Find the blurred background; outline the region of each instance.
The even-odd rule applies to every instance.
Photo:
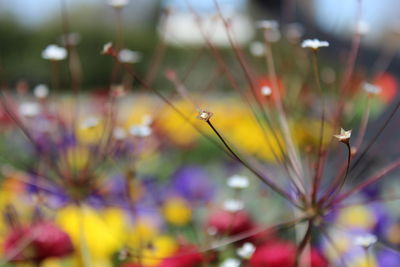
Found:
[[[107,0],[43,0],[39,1],[35,0],[1,0],[0,5],[0,73],[2,83],[11,87],[22,78],[32,84],[45,83],[51,80],[50,64],[40,57],[41,51],[50,43],[61,44],[62,22],[62,2],[69,17],[69,31],[74,32],[83,73],[82,87],[86,89],[108,86],[110,82],[110,59],[98,56],[103,44],[115,39],[116,11],[107,6]],[[329,40],[340,51],[349,46],[354,27],[358,20],[363,31],[368,32],[363,38],[359,62],[365,64],[381,61],[381,65],[388,65],[381,51],[391,56],[397,54],[398,41],[400,32],[400,21],[397,15],[399,2],[395,0],[351,0],[306,0],[302,1],[284,0],[225,0],[219,1],[226,11],[235,13],[237,29],[236,36],[243,45],[248,45],[254,37],[252,22],[263,19],[279,19],[281,24],[298,22],[305,26],[305,38],[317,38]],[[124,33],[124,47],[140,52],[144,57],[149,58],[159,42],[159,33],[163,31],[163,36],[170,45],[165,62],[172,60],[176,63],[200,43],[200,34],[194,30],[195,26],[193,20],[188,18],[190,14],[186,0],[135,0],[122,11],[122,22]],[[215,13],[214,1],[190,0],[190,4],[194,10],[203,13]],[[134,65],[139,72],[144,72],[147,60]],[[169,10],[169,26],[165,28],[165,10]],[[214,40],[223,47],[227,40]],[[392,65],[392,69],[397,69],[396,59]],[[66,84],[68,78],[65,74],[62,83]],[[221,36],[216,28],[214,36]],[[335,54],[332,59],[337,59]]]

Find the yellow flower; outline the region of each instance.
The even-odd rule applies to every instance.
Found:
[[[372,228],[375,224],[376,223],[376,219],[371,211],[367,209],[367,208],[360,205],[356,206],[353,206],[342,209],[337,219],[337,223],[343,226],[351,228],[357,228],[368,229]]]
[[[80,207],[71,205],[64,208],[57,213],[56,220],[59,225],[69,234],[78,253],[79,253],[87,248],[90,258],[99,259],[109,259],[113,253],[122,247],[126,240],[126,230],[124,214],[121,210],[113,208],[108,208],[102,211],[97,211],[87,206]]]
[[[170,237],[165,235],[162,235],[157,237],[151,242],[151,246],[146,248],[147,249],[142,250],[141,254],[142,262],[144,266],[154,266],[158,265],[163,258],[166,258],[170,256],[176,251],[178,247],[174,239]]]
[[[99,142],[105,135],[104,136],[105,127],[104,123],[100,118],[94,117],[89,117],[79,123],[77,128],[76,131],[76,136],[79,143],[84,144],[93,144]]]
[[[151,220],[151,219],[145,217],[141,217],[139,218],[138,218],[132,230],[128,235],[128,238],[127,236],[129,246],[135,249],[139,249],[144,246],[152,240],[158,235],[158,230],[157,228]]]
[[[177,197],[173,197],[166,200],[163,207],[163,213],[165,218],[168,223],[178,226],[184,226],[190,221],[192,214],[191,210],[187,202],[181,198]]]
[[[167,135],[170,140],[177,145],[184,146],[188,146],[193,144],[199,137],[199,133],[187,122],[177,113],[170,107],[166,106],[161,112],[158,126],[159,126],[163,133]],[[198,120],[196,117],[198,114],[192,105],[186,101],[175,101],[174,104],[178,110],[179,110],[189,118],[192,122],[200,127],[205,126],[203,126],[204,122]]]
[[[65,155],[67,163],[68,163],[68,167],[76,171],[82,170],[85,166],[86,167],[89,162],[90,156],[90,152],[88,148],[80,146],[76,147],[72,147],[67,150]]]

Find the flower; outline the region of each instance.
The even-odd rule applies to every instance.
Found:
[[[140,61],[141,59],[141,54],[138,52],[127,49],[121,49],[123,50],[119,51],[118,56],[119,61],[123,63],[136,63]]]
[[[364,35],[368,33],[370,29],[370,27],[368,23],[362,20],[361,20],[357,22],[356,25],[355,29],[356,33],[360,35]]]
[[[127,5],[129,4],[129,0],[108,0],[108,4],[113,7],[116,8],[122,8]]]
[[[347,131],[342,128],[341,129],[340,134],[336,135],[333,136],[336,137],[339,141],[344,143],[348,143],[350,139],[352,130],[349,130]]]
[[[261,91],[262,95],[266,96],[270,96],[272,93],[272,91],[270,87],[268,86],[263,86],[261,89]]]
[[[129,133],[134,136],[137,137],[147,137],[151,135],[152,131],[152,129],[147,125],[134,125],[129,129]]]
[[[199,119],[207,122],[208,121],[209,121],[213,114],[213,113],[203,110],[201,111],[200,111],[198,116],[196,117]]]
[[[381,88],[380,87],[373,84],[368,83],[364,83],[363,86],[363,90],[369,94],[373,94],[375,95],[380,94],[381,90]]]
[[[239,267],[241,262],[240,261],[240,260],[233,258],[228,258],[226,259],[218,266],[223,267]]]
[[[194,246],[190,245],[185,245],[177,250],[171,257],[165,259],[158,265],[156,266],[161,267],[191,267],[200,266],[203,261],[204,261],[204,257]]]
[[[249,49],[251,54],[256,57],[261,57],[265,55],[265,45],[261,42],[252,42],[250,45]]]
[[[107,42],[109,43],[104,44],[103,48],[101,52],[102,55],[111,55],[114,53],[113,44],[111,42]]]
[[[49,89],[46,85],[42,84],[37,85],[34,89],[34,94],[36,98],[43,99],[47,97],[49,93]]]
[[[248,243],[244,243],[243,246],[238,249],[237,248],[237,253],[241,258],[246,259],[250,259],[254,252],[256,248],[255,247],[252,243],[246,242]]]
[[[212,200],[216,189],[214,184],[210,180],[210,174],[206,170],[201,167],[197,165],[187,165],[183,167],[178,169],[173,175],[173,179],[171,185],[171,190],[175,194],[177,194],[183,198],[190,203],[196,204],[197,203],[207,203]]]
[[[13,256],[12,261],[35,261],[39,262],[51,257],[62,257],[70,254],[73,250],[72,242],[67,234],[52,222],[40,222],[31,226],[14,228],[6,238],[4,244],[4,251],[6,255],[9,254]],[[28,246],[24,247],[21,251],[20,246],[27,240],[31,240]],[[19,252],[15,255],[13,255],[16,250]]]
[[[23,102],[25,103],[21,103],[19,107],[19,113],[21,116],[28,117],[33,117],[39,115],[40,111],[41,113],[41,108],[38,103],[34,102]]]
[[[277,30],[279,26],[279,23],[277,21],[273,20],[261,20],[256,23],[257,28],[263,29],[266,30]]]
[[[354,238],[354,244],[358,246],[365,247],[363,248],[367,248],[369,247],[377,242],[377,238],[375,235],[371,234],[367,233],[369,234],[359,235]]]
[[[64,48],[53,44],[48,46],[42,51],[42,58],[48,60],[55,61],[59,61],[64,60],[67,56],[67,50]]]
[[[192,213],[190,207],[187,202],[183,199],[178,197],[173,197],[166,200],[163,206],[163,213],[166,220],[168,222],[173,225],[179,226],[183,226],[190,222],[190,221],[192,217]]]
[[[329,43],[326,41],[321,41],[317,39],[307,39],[303,41],[301,45],[302,48],[310,48],[314,50],[317,50],[322,47],[329,47]]]
[[[243,189],[248,187],[249,183],[248,178],[244,176],[237,175],[233,175],[228,179],[227,184],[230,187],[236,189]]]
[[[244,203],[240,200],[232,199],[228,199],[230,200],[226,200],[223,204],[224,210],[235,213],[243,209],[244,207]]]
[[[284,241],[278,241],[274,242],[268,243],[258,247],[255,251],[250,260],[250,267],[262,267],[266,266],[273,267],[290,267],[294,266],[295,262],[296,254],[296,247],[294,244]]]
[[[253,223],[249,215],[245,210],[241,210],[235,213],[223,210],[219,210],[212,213],[210,215],[207,222],[207,229],[211,229],[213,234],[222,235],[234,235],[242,233],[250,230],[254,228]]]

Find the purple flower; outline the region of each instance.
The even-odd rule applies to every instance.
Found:
[[[390,250],[386,250],[386,249],[378,252],[377,257],[379,267],[380,266],[391,267],[395,267],[399,266],[400,260],[400,254],[397,252]]]
[[[179,195],[184,198],[188,201],[192,203],[199,202],[209,202],[212,198],[215,192],[215,187],[209,179],[209,175],[204,169],[199,166],[195,165],[188,165],[177,170],[173,176],[171,187],[171,191]]]

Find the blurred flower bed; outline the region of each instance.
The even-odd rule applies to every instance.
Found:
[[[399,107],[396,77],[384,69],[370,75],[354,66],[358,45],[356,40],[344,66],[334,67],[324,61],[323,52],[332,46],[329,42],[305,38],[299,23],[279,28],[278,22],[265,20],[253,25],[260,35],[248,46],[237,43],[230,27],[229,12],[223,12],[217,2],[214,11],[227,33],[228,48],[219,48],[204,31],[202,47],[191,49],[186,64],[161,63],[168,45],[161,40],[154,52],[154,59],[124,47],[123,30],[118,22],[128,1],[109,1],[116,14],[117,41],[105,44],[98,57],[109,58],[111,66],[110,88],[81,92],[82,78],[77,42],[69,32],[64,33],[67,39],[60,45],[50,45],[43,49],[42,58],[50,63],[50,86],[19,81],[13,89],[4,87],[1,92],[0,185],[0,266],[54,266],[185,267],[208,266],[232,267],[353,266],[400,266],[400,214],[397,204],[400,189],[396,171],[400,164],[395,128],[391,127]],[[145,76],[134,68],[142,60],[149,66]],[[64,89],[64,73],[61,68],[68,69],[70,86]],[[365,33],[355,31],[354,38],[358,41]],[[195,10],[191,11],[197,22],[201,20]]]

